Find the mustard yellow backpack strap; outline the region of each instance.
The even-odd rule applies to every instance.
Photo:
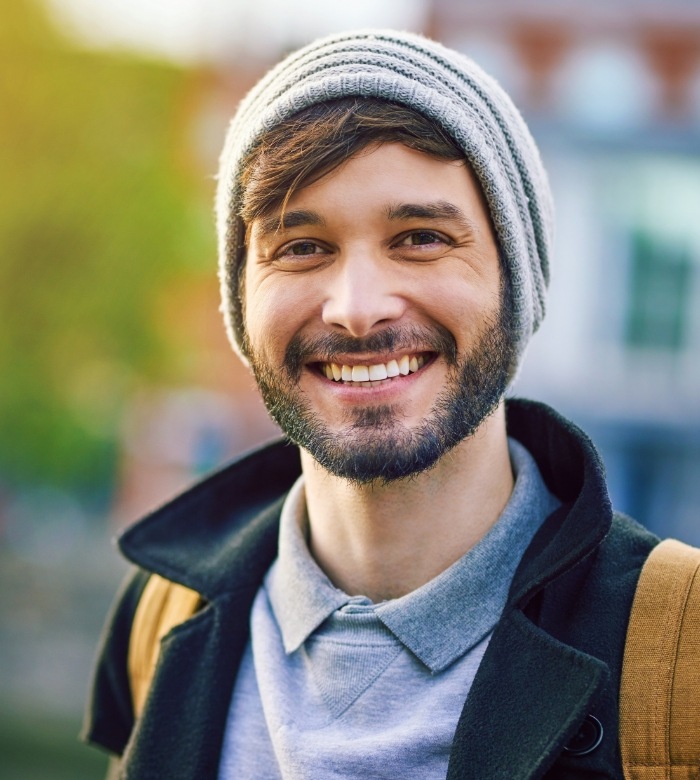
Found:
[[[674,540],[665,540],[654,549],[644,565],[634,598],[625,648],[620,693],[620,742],[624,772],[626,780],[700,780],[700,550]]]
[[[139,716],[143,708],[153,677],[158,659],[161,639],[175,626],[191,617],[197,610],[202,600],[200,594],[184,586],[154,574],[149,578],[139,601],[135,614],[130,637],[128,657],[128,671],[135,717]]]

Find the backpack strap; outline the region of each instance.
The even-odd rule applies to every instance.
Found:
[[[160,641],[173,627],[183,622],[196,613],[202,602],[202,596],[195,591],[153,573],[149,578],[140,598],[134,617],[129,644],[128,659],[128,672],[135,718],[141,714],[155,672],[160,650]]]
[[[627,780],[700,780],[700,550],[674,540],[666,540],[655,547],[643,567],[634,598],[626,640],[620,691],[620,743],[624,775]]]

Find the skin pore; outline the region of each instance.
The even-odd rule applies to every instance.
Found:
[[[504,336],[501,273],[496,241],[480,188],[466,163],[440,160],[393,142],[369,148],[290,197],[281,226],[279,213],[251,222],[245,281],[245,322],[251,363],[270,411],[290,437],[302,446],[311,553],[333,583],[351,595],[363,594],[375,601],[399,597],[429,581],[468,551],[492,526],[508,501],[513,485],[502,400],[512,356]],[[395,364],[405,367],[411,357],[413,366],[396,375]],[[365,382],[368,367],[375,379]]]

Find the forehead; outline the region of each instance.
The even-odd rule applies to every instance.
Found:
[[[463,219],[481,225],[487,232],[492,233],[491,217],[478,180],[465,160],[444,160],[398,143],[387,143],[366,148],[315,181],[293,192],[285,202],[272,205],[263,215],[254,219],[249,226],[249,237],[312,224],[320,225],[330,220],[337,221],[344,214],[350,219],[369,214],[391,220],[418,218],[435,219]]]

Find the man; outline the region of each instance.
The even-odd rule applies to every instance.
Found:
[[[120,547],[138,567],[119,598],[103,640],[85,736],[116,754],[125,778],[619,778],[618,690],[628,616],[641,566],[658,539],[611,511],[599,457],[581,431],[541,404],[503,400],[529,339],[543,317],[553,219],[549,188],[534,142],[508,96],[471,61],[426,39],[402,33],[378,32],[334,36],[297,51],[268,74],[243,102],[231,126],[221,161],[217,206],[224,313],[233,345],[251,366],[270,413],[296,447],[275,443],[226,468],[126,532]],[[134,614],[151,572],[201,593],[203,608],[165,637],[143,711],[136,718],[126,666]]]

